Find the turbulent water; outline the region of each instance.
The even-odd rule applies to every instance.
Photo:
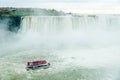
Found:
[[[120,40],[119,36],[120,32],[120,16],[118,15],[98,15],[94,16],[87,15],[83,16],[74,16],[76,17],[70,16],[26,16],[22,18],[21,28],[17,34],[15,33],[10,32],[6,29],[7,25],[7,23],[6,25],[7,20],[0,23],[0,80],[119,80],[120,66]],[[51,63],[51,67],[47,69],[43,70],[27,71],[25,69],[27,60],[28,61],[38,60],[40,59],[44,59]]]

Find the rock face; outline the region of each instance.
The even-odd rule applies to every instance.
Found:
[[[19,30],[21,22],[21,16],[13,16],[9,17],[10,19],[8,22],[8,24],[9,28],[7,28],[11,31],[17,32]]]
[[[3,23],[8,26],[7,27],[7,28],[9,31],[16,32],[19,30],[21,22],[21,16],[0,16],[0,23],[3,24]],[[4,23],[4,22],[5,22],[6,23]]]

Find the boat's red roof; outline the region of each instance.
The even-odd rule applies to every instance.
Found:
[[[27,63],[28,67],[30,65],[36,65],[42,64],[46,64],[48,62],[45,60],[36,60],[38,61],[29,62]],[[31,63],[32,63],[33,64],[31,64]]]
[[[44,64],[48,62],[45,60],[39,60],[31,62],[33,63],[37,63]]]

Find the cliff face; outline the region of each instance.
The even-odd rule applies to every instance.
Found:
[[[17,32],[19,30],[21,22],[21,16],[12,16],[8,18],[10,19],[8,23],[9,28],[7,28],[11,31],[13,31]]]
[[[19,30],[21,22],[21,16],[0,16],[0,23],[3,24],[3,23],[8,26],[7,27],[7,28],[9,31],[16,32]],[[4,23],[4,22],[5,22],[6,23]]]

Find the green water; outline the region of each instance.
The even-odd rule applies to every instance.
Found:
[[[103,67],[98,67],[92,66],[92,67],[84,65],[77,65],[73,63],[71,65],[72,59],[75,60],[75,58],[70,58],[71,61],[70,62],[68,61],[63,57],[62,56],[60,57],[57,55],[55,54],[60,54],[58,53],[62,51],[56,50],[42,50],[36,49],[34,50],[23,51],[13,55],[5,56],[0,59],[0,80],[116,80],[116,79],[118,75],[118,71],[115,70],[111,68]],[[26,62],[29,61],[37,60],[39,59],[45,59],[49,62],[50,62],[51,64],[50,68],[47,69],[35,70],[26,71],[25,66],[26,68]],[[80,63],[83,61],[79,61]]]

